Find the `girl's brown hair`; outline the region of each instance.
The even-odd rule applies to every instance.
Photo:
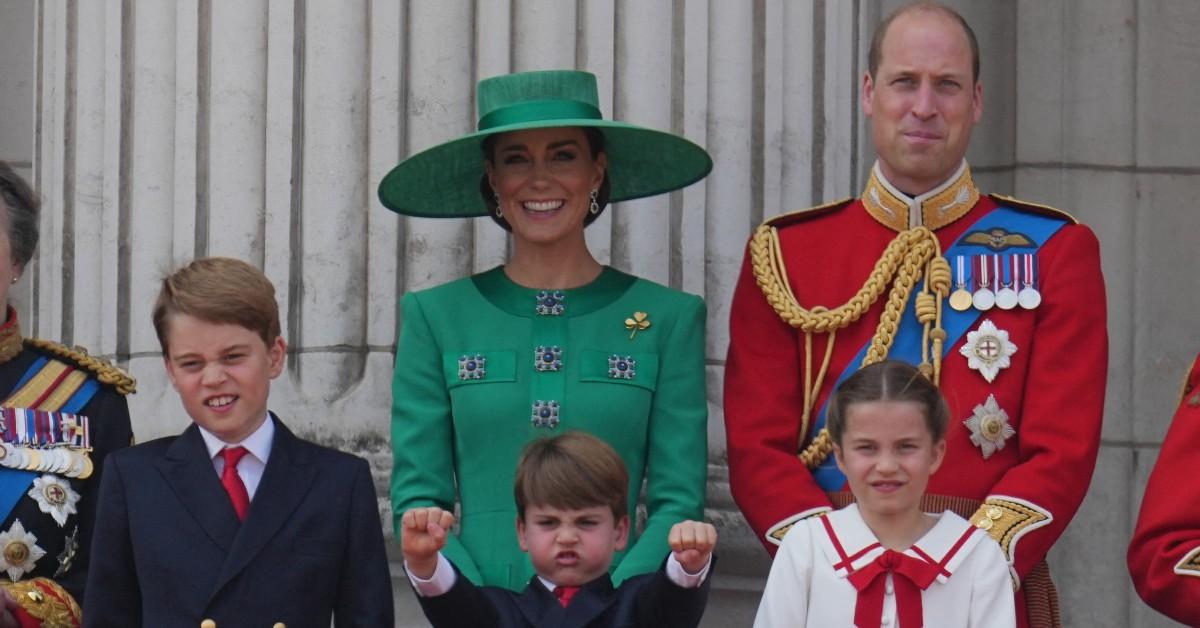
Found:
[[[829,404],[827,412],[826,425],[833,442],[840,446],[846,429],[846,412],[851,404],[884,401],[916,402],[923,408],[928,429],[934,443],[944,438],[949,418],[949,409],[939,389],[914,366],[900,361],[887,360],[864,367],[849,377],[838,387]]]

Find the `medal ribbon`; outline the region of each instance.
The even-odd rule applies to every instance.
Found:
[[[966,234],[993,229],[1004,229],[1024,234],[1035,243],[1035,252],[1060,229],[1067,224],[1067,220],[1020,211],[1004,206],[999,206],[981,217],[966,229],[960,239],[942,254],[948,259],[956,255],[983,255],[990,251],[985,245],[963,243]],[[923,326],[915,316],[915,300],[920,291],[914,287],[899,324],[888,358],[914,364],[921,363]],[[971,308],[961,312],[946,307],[943,311],[942,325],[947,335],[943,347],[943,356],[948,355],[983,313]],[[814,478],[825,492],[844,490],[846,477],[837,467],[833,456],[829,456],[821,465],[812,471]],[[844,367],[843,371],[834,382],[833,390],[860,368],[870,346],[869,340]],[[810,435],[816,435],[825,424],[829,397],[825,398],[812,426]],[[1031,251],[1029,258],[1035,257]]]

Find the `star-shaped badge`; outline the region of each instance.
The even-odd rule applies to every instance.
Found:
[[[4,570],[13,582],[19,581],[24,574],[33,570],[37,561],[47,553],[36,544],[36,537],[24,529],[23,525],[19,520],[15,520],[11,528],[0,534],[0,570]]]
[[[984,459],[988,458],[998,450],[1004,448],[1006,440],[1015,434],[1015,430],[1009,423],[1007,412],[1000,408],[994,396],[990,394],[985,402],[975,407],[973,416],[962,422],[971,432],[970,441],[981,449]]]
[[[33,485],[27,494],[37,502],[41,511],[52,516],[52,517],[60,527],[64,526],[68,517],[77,512],[76,505],[80,498],[80,494],[73,490],[67,482],[53,474],[45,474],[33,480]]]
[[[990,320],[985,319],[975,331],[968,332],[966,341],[960,349],[960,353],[967,358],[969,368],[978,370],[989,383],[995,379],[999,371],[1010,366],[1010,358],[1017,350],[1017,346],[1009,340],[1008,332],[997,328]]]

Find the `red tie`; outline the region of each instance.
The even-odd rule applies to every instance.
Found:
[[[556,586],[553,593],[563,607],[567,607],[573,597],[577,594],[581,587],[577,586]]]
[[[248,452],[243,446],[231,447],[227,447],[221,450],[221,454],[224,459],[224,467],[221,478],[221,482],[229,496],[238,519],[243,522],[251,502],[245,485],[237,472],[237,466],[240,461]]]

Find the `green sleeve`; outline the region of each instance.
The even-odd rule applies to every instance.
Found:
[[[700,520],[703,515],[707,467],[707,409],[705,363],[705,309],[703,301],[697,297],[689,297],[690,302],[683,308],[660,353],[658,382],[651,406],[646,476],[648,517],[644,531],[613,572],[615,585],[631,576],[655,571],[669,552],[667,541],[669,531],[674,524],[687,519]]]
[[[408,292],[401,300],[401,326],[393,378],[392,431],[393,465],[391,484],[391,498],[397,544],[400,538],[399,523],[404,512],[415,507],[436,506],[453,511],[456,499],[453,459],[453,427],[449,395],[442,368],[441,352],[416,295]],[[451,534],[442,553],[472,582],[480,582],[480,576],[474,561],[456,537]]]

